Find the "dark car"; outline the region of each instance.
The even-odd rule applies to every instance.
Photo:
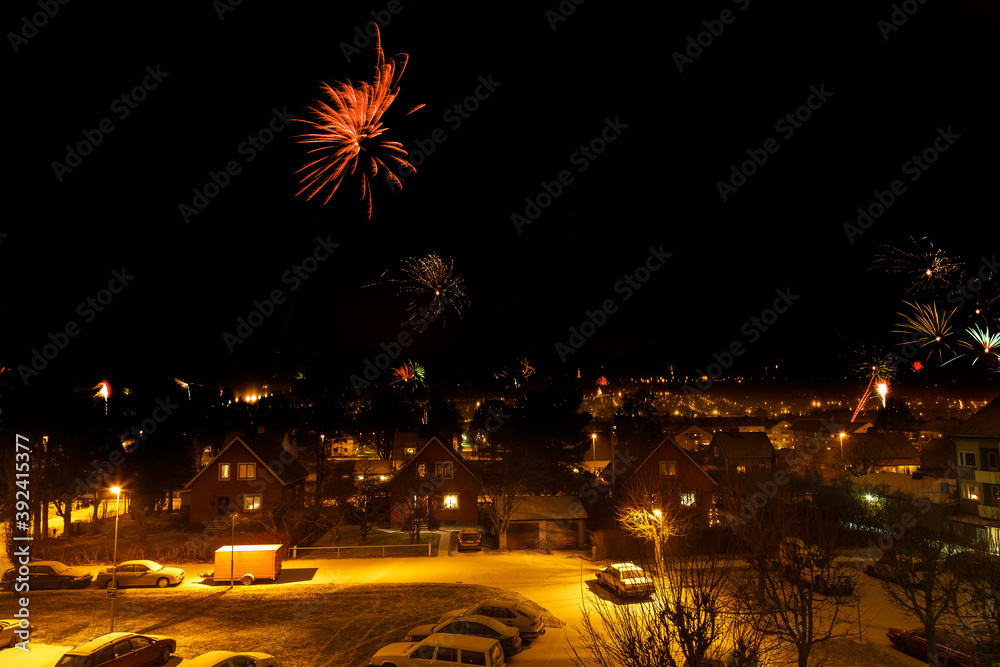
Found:
[[[481,534],[478,528],[473,528],[463,528],[459,534],[458,539],[458,551],[465,549],[478,550],[482,550],[481,541]]]
[[[897,577],[897,570],[910,577],[916,587],[922,587],[925,576],[926,567],[922,559],[903,555],[895,555],[886,551],[878,560],[869,561],[865,568],[865,572],[870,576],[895,581]]]
[[[938,628],[935,633],[935,637],[940,664],[959,665],[966,667],[975,667],[979,664],[976,655],[976,650],[971,644],[960,636],[947,630]],[[927,653],[926,631],[922,626],[908,631],[895,628],[890,628],[886,634],[897,650],[917,656],[926,657]]]
[[[149,667],[166,664],[176,649],[176,642],[172,639],[155,635],[143,635],[131,633],[118,632],[103,635],[75,647],[64,654],[54,667],[96,667],[110,662],[116,667]]]
[[[89,586],[92,580],[92,575],[89,570],[77,567],[70,567],[60,562],[54,561],[33,561],[24,566],[28,569],[26,581],[18,572],[18,568],[12,568],[6,571],[1,579],[4,590],[12,590],[23,592],[23,590],[83,588]]]
[[[436,624],[429,624],[416,627],[411,630],[403,640],[407,642],[419,642],[435,633],[447,633],[483,637],[495,639],[499,642],[505,657],[508,658],[518,653],[522,647],[520,632],[516,627],[510,627],[495,619],[480,615],[468,615],[449,620]]]

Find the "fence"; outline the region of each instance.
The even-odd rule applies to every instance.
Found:
[[[293,546],[291,557],[296,558],[300,552],[309,551],[333,552],[333,556],[326,553],[316,554],[316,557],[329,558],[374,558],[420,556],[432,556],[432,541],[426,544],[402,545],[345,546],[309,547]]]

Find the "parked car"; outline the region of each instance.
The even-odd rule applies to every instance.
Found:
[[[0,622],[0,649],[13,646],[18,643],[21,638],[14,631],[21,629],[20,622],[18,619],[2,619]],[[32,630],[29,626],[28,630]]]
[[[238,653],[227,651],[211,651],[189,660],[181,661],[181,667],[280,667],[280,661],[274,656],[265,653],[255,652],[248,652]]]
[[[89,586],[93,578],[89,570],[78,567],[71,567],[57,561],[32,561],[27,564],[28,571],[27,582],[19,581],[18,568],[12,568],[5,571],[2,580],[4,589],[20,591],[27,590],[35,590],[47,588],[58,589],[83,588]],[[23,588],[26,582],[28,588]]]
[[[900,554],[886,552],[877,560],[870,560],[865,567],[865,572],[870,576],[895,581],[897,577],[897,568],[906,571],[916,586],[922,586],[926,568],[922,559]]]
[[[644,572],[642,568],[632,563],[614,563],[597,573],[597,581],[612,590],[620,597],[625,598],[633,596],[642,597],[652,595],[654,588],[652,579]]]
[[[496,639],[444,633],[434,634],[420,642],[405,642],[389,644],[378,651],[368,663],[370,667],[447,667],[458,667],[462,665],[476,665],[488,667],[505,667],[503,651]]]
[[[508,626],[515,627],[520,631],[522,637],[531,639],[539,636],[545,632],[544,623],[539,612],[521,603],[501,600],[488,600],[476,606],[468,608],[455,610],[443,614],[439,619],[439,623],[446,621],[459,616],[480,615],[495,619]]]
[[[960,636],[945,629],[937,628],[935,634],[935,639],[940,663],[950,665],[954,664],[966,667],[977,667],[979,663],[976,650],[971,644]],[[922,626],[908,631],[891,627],[886,635],[898,650],[918,656],[927,657],[927,645],[926,632]]]
[[[458,537],[458,550],[469,549],[481,551],[481,534],[478,528],[470,527],[462,529]]]
[[[133,560],[120,563],[117,567],[117,577],[114,576],[115,568],[109,567],[99,573],[96,579],[97,587],[111,587],[114,582],[118,587],[135,586],[156,586],[161,588],[182,582],[186,574],[182,569],[173,567],[166,567],[150,560]]]
[[[818,546],[807,544],[799,538],[785,537],[780,544],[780,565],[782,574],[791,582],[800,582],[816,592],[826,595],[850,595],[854,590],[856,581],[853,575],[834,565]]]
[[[54,667],[96,667],[110,662],[116,667],[149,667],[166,664],[176,649],[176,640],[156,635],[143,635],[132,633],[118,632],[103,635],[70,649],[61,657]]]
[[[429,624],[416,627],[410,630],[403,641],[414,642],[420,641],[435,633],[446,633],[485,637],[495,639],[499,642],[506,658],[516,655],[522,648],[520,632],[517,628],[508,626],[495,619],[478,615],[465,615],[436,624]]]

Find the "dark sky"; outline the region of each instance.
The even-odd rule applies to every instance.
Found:
[[[452,259],[470,298],[461,318],[452,313],[416,337],[402,355],[423,362],[436,383],[480,383],[513,355],[526,356],[544,373],[561,363],[555,346],[609,298],[618,308],[566,363],[590,373],[662,373],[668,361],[693,371],[737,341],[747,345],[734,371],[755,374],[765,360],[779,356],[794,375],[843,375],[839,354],[858,338],[887,342],[902,292],[892,281],[866,270],[878,245],[924,235],[974,268],[996,251],[997,134],[995,96],[1000,17],[985,1],[902,3],[916,12],[888,30],[896,4],[875,2],[858,9],[829,3],[715,2],[680,8],[591,0],[580,5],[553,0],[522,5],[397,2],[349,3],[242,3],[218,17],[223,3],[68,3],[43,21],[37,2],[5,3],[9,211],[0,227],[0,361],[9,383],[21,383],[17,369],[69,323],[81,329],[32,382],[55,376],[149,375],[196,378],[212,384],[325,372],[343,385],[405,327],[407,299],[388,286],[363,288],[407,259],[433,252]],[[420,165],[398,193],[376,178],[373,218],[366,220],[356,199],[358,181],[347,179],[327,206],[293,197],[304,152],[292,139],[305,126],[275,121],[275,110],[305,118],[322,82],[365,79],[374,60],[373,46],[345,50],[372,15],[381,17],[384,52],[410,54],[398,98],[385,117],[388,138],[400,141]],[[232,354],[222,337],[276,288],[289,298]],[[851,242],[843,227],[898,178],[906,189],[871,227]],[[186,222],[178,209],[233,159],[241,169],[203,211]],[[573,179],[532,224],[518,231],[511,219],[565,170]],[[318,237],[341,244],[294,293],[282,276],[316,250]],[[672,255],[630,299],[614,286],[659,247]],[[100,292],[123,267],[134,279],[90,322],[77,305]],[[743,325],[772,305],[779,289],[798,297],[770,328],[751,340]],[[724,202],[717,185],[749,152],[768,158]],[[935,142],[940,129],[952,142],[914,182],[903,164]],[[52,166],[88,136],[101,139],[71,172]],[[615,138],[593,160],[574,154],[610,128]],[[273,122],[281,131],[256,153],[243,143]],[[476,92],[483,97],[465,119],[448,110]],[[119,99],[145,80],[151,89],[130,109]],[[794,127],[780,120],[812,101],[807,120]],[[576,10],[553,24],[559,6]]]

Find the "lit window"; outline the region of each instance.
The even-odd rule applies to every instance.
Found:
[[[694,506],[695,502],[695,493],[682,493],[680,497],[680,501],[682,505],[687,506]]]
[[[238,463],[238,479],[243,480],[255,480],[255,463]]]
[[[445,494],[443,497],[443,507],[446,509],[459,509],[459,496],[456,492],[455,494]]]
[[[976,454],[973,452],[959,452],[959,464],[964,466],[976,467]]]
[[[244,496],[244,511],[252,511],[260,509],[262,497],[260,494],[248,494]]]
[[[405,448],[405,454],[411,455],[415,453],[415,448],[411,447],[407,447],[409,448]]]
[[[963,485],[963,497],[968,500],[978,501],[980,498],[979,489],[978,485]]]
[[[435,477],[439,479],[449,479],[453,477],[453,462],[437,462],[435,468]]]
[[[676,461],[661,461],[659,464],[661,477],[676,477]]]
[[[219,463],[219,480],[230,480],[230,463]]]
[[[426,463],[416,463],[416,473],[417,477],[427,477],[426,467]]]
[[[746,472],[746,466],[744,465],[738,465],[740,466],[736,466],[736,472],[740,474],[745,474]]]

